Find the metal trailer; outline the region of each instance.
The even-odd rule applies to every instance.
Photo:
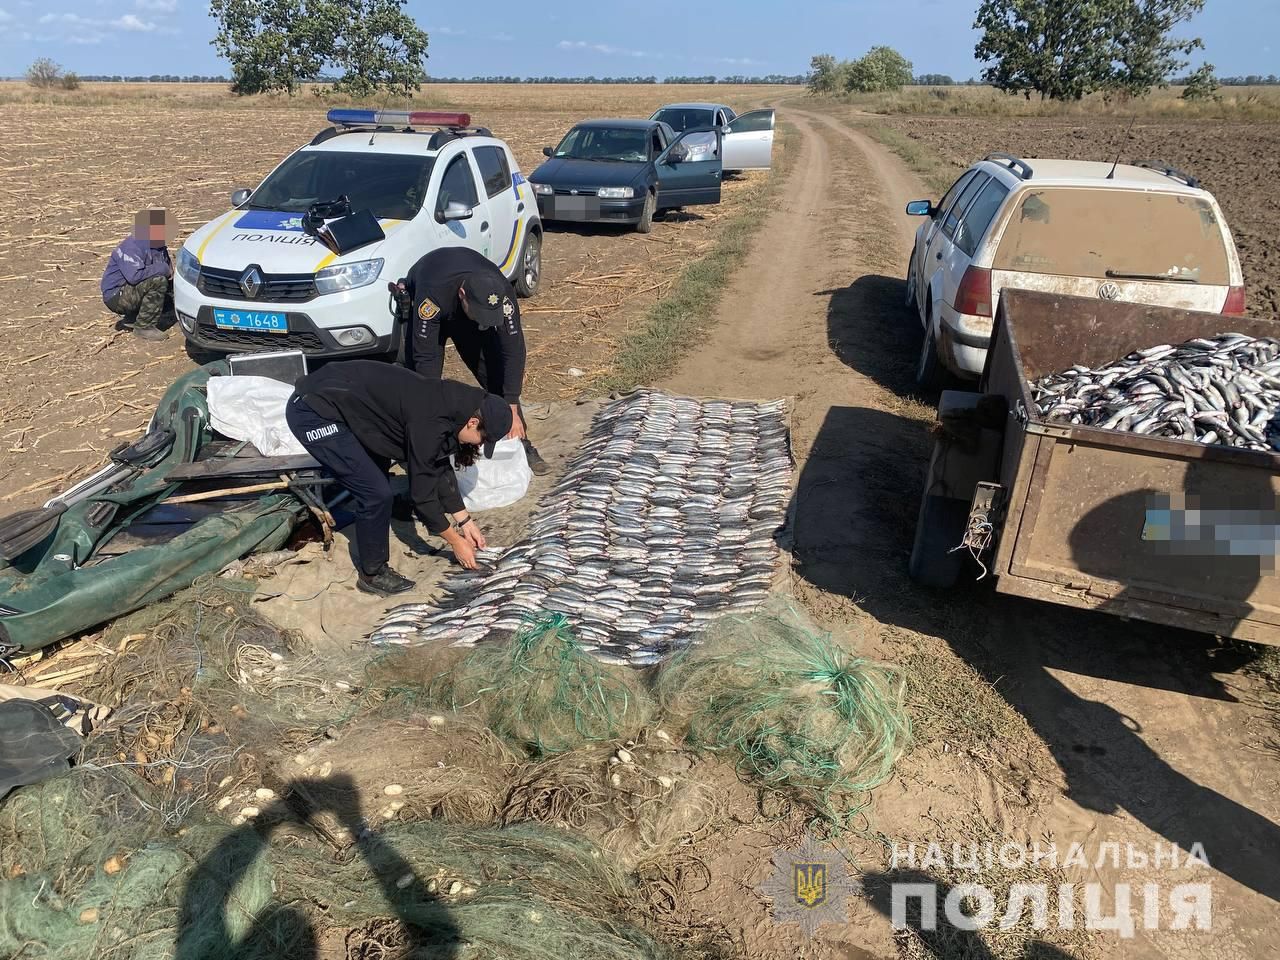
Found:
[[[1267,543],[1274,549],[1280,455],[1043,420],[1036,414],[1027,381],[1080,364],[1096,367],[1143,348],[1229,332],[1280,337],[1280,324],[1271,321],[1019,290],[1003,291],[979,393],[947,391],[942,394],[935,446],[922,500],[911,562],[911,576],[924,585],[946,588],[970,572],[994,576],[996,591],[1229,637],[1280,645],[1280,584]],[[1261,546],[1239,546],[1211,543],[1171,543],[1162,506],[1228,510],[1262,539]],[[1195,525],[1196,514],[1179,514]]]

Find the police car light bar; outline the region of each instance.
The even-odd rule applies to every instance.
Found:
[[[469,114],[427,111],[403,111],[340,109],[334,109],[327,112],[327,121],[338,126],[385,125],[465,127],[470,125],[471,118]]]

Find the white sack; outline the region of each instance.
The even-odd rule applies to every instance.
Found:
[[[481,452],[473,467],[455,468],[459,491],[468,510],[475,512],[506,506],[520,500],[526,493],[532,476],[522,442],[514,437],[498,441],[492,459],[486,459]]]
[[[292,385],[266,377],[250,376],[219,376],[208,379],[207,394],[211,426],[220,433],[235,440],[248,440],[265,457],[306,454],[306,450],[289,429],[285,419],[285,406],[294,390]]]

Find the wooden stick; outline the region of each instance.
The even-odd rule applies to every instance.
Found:
[[[270,482],[237,487],[233,487],[168,498],[159,502],[168,504],[185,503],[207,500],[235,494],[263,492],[288,488],[288,484],[283,482]]]

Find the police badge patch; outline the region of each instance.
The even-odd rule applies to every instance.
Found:
[[[497,295],[491,293],[487,299],[488,304],[491,308],[497,306],[499,302],[499,299]]]
[[[435,318],[440,312],[440,308],[430,298],[423,298],[418,309],[418,316],[425,321],[429,321]]]
[[[502,310],[506,323],[507,331],[509,335],[516,335],[518,331],[515,319],[515,306],[509,297],[502,297]]]

